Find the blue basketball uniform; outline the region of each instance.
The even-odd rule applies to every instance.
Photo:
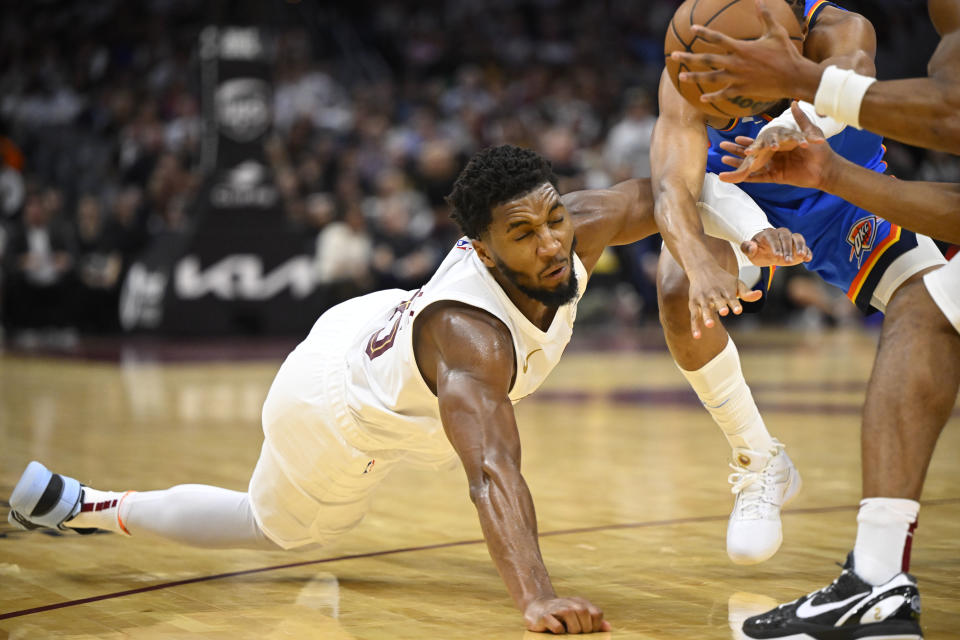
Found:
[[[820,191],[786,185],[741,183],[739,187],[760,206],[773,226],[788,228],[803,235],[813,254],[812,261],[805,264],[806,268],[817,273],[827,282],[841,289],[864,313],[870,310],[871,296],[886,268],[899,256],[917,246],[916,235],[838,197]],[[882,173],[886,171],[882,138],[875,134],[849,126],[828,140],[832,149],[845,158],[866,168]],[[737,136],[756,137],[761,128],[772,118],[762,115],[732,120],[724,130],[708,127],[709,147],[706,168],[708,172],[719,173],[732,170],[720,160],[725,153],[718,145],[725,140],[734,141]],[[824,7],[836,5],[825,0],[806,0],[806,21],[810,29]]]

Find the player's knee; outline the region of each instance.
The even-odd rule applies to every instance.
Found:
[[[943,325],[949,324],[937,305],[930,296],[922,279],[922,273],[913,276],[902,284],[891,297],[886,307],[883,331],[885,337],[901,336],[919,331],[927,334]]]
[[[683,328],[689,331],[689,283],[683,270],[673,261],[665,265],[662,261],[658,270],[657,287],[660,319],[666,331]]]

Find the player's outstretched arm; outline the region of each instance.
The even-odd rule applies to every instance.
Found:
[[[629,244],[658,232],[653,212],[653,200],[649,178],[636,178],[619,183],[607,189],[584,190],[571,192],[562,196],[561,200],[564,207],[571,216],[577,239],[577,252],[588,272],[592,271],[606,246]]]
[[[689,304],[692,335],[699,339],[702,327],[711,328],[719,316],[742,313],[741,299],[752,301],[763,295],[758,291],[751,291],[736,277],[722,269],[704,243],[704,231],[696,204],[700,196],[705,174],[708,139],[703,115],[680,95],[665,72],[661,77],[659,95],[660,115],[655,126],[651,145],[652,189],[654,200],[654,214],[658,228],[667,247],[683,268],[689,281]]]
[[[832,151],[821,132],[794,102],[792,108],[796,119],[807,139],[805,144],[795,149],[775,154],[762,171],[750,175],[745,181],[785,183],[827,191],[901,226],[935,238],[954,243],[960,243],[960,185],[952,183],[904,181],[872,171],[849,161]],[[723,157],[724,163],[738,167],[751,140],[741,137],[736,144],[724,142],[720,146],[731,155]],[[720,179],[730,181],[729,174],[723,173]]]
[[[538,543],[536,515],[530,492],[520,471],[520,441],[513,409],[508,394],[513,381],[516,363],[510,333],[498,319],[479,309],[455,303],[435,304],[422,312],[415,327],[415,349],[418,365],[426,381],[435,389],[445,432],[463,463],[467,475],[471,500],[475,505],[490,555],[510,594],[523,615],[528,630],[561,633],[585,633],[610,630],[601,610],[582,598],[560,598],[555,592],[543,562]]]
[[[606,189],[576,191],[562,196],[562,202],[573,218],[577,236],[577,253],[590,273],[606,247],[631,243],[658,232],[654,218],[652,192],[649,178],[638,178],[625,181]],[[810,259],[811,255],[803,237],[785,228],[773,229],[762,212],[758,210],[758,219],[748,219],[746,211],[725,212],[726,218],[711,208],[697,207],[704,232],[709,235],[739,244],[749,258],[759,266],[791,266]]]

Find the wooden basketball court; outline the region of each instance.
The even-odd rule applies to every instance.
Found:
[[[183,483],[206,483],[244,490],[260,448],[259,408],[282,354],[252,360],[162,363],[142,358],[135,349],[123,351],[118,362],[0,355],[0,616],[0,638],[70,638],[525,638],[522,622],[486,553],[462,470],[436,473],[401,469],[384,483],[368,517],[349,537],[331,549],[307,552],[202,551],[105,534],[85,536],[14,532],[6,522],[7,497],[25,465],[31,458],[101,489],[155,489]],[[538,509],[543,555],[559,593],[585,596],[603,608],[614,630],[599,637],[658,639],[736,639],[730,623],[833,581],[854,539],[856,506],[860,497],[859,414],[876,340],[873,334],[846,331],[810,335],[782,332],[736,335],[746,373],[772,433],[785,442],[804,479],[804,490],[784,515],[785,543],[774,559],[754,567],[735,567],[725,557],[724,534],[732,498],[726,481],[728,446],[660,345],[627,335],[598,340],[582,333],[542,390],[517,406],[524,448],[524,472]],[[913,555],[913,572],[919,580],[927,638],[960,638],[960,421],[956,409],[930,468]]]

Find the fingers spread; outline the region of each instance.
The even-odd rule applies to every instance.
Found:
[[[720,174],[721,178],[727,177],[724,181],[731,182],[741,182],[747,178],[751,174],[755,159],[748,155],[734,172],[727,172]]]
[[[719,144],[720,148],[737,156],[741,157],[745,157],[745,151],[746,147],[742,145],[729,141],[723,141]]]
[[[718,46],[729,52],[737,50],[738,44],[736,40],[722,33],[701,25],[693,25],[691,28],[694,34],[707,42]]]
[[[812,258],[812,252],[806,244],[804,236],[798,233],[792,233],[792,243],[796,256],[805,262],[809,262]]]
[[[691,332],[694,339],[699,339],[702,334],[702,330],[700,320],[699,306],[691,305],[690,314]]]
[[[763,293],[761,290],[752,290],[746,286],[746,284],[738,280],[738,297],[742,300],[748,302],[753,302],[758,300],[762,297]]]
[[[708,93],[702,94],[700,98],[700,102],[711,102],[728,98],[734,98],[741,93],[739,89],[737,89],[735,85],[731,84],[719,90]]]
[[[729,74],[725,71],[721,69],[707,71],[689,71],[681,72],[678,77],[681,82],[700,83],[718,83],[725,80],[729,81]],[[709,62],[704,62],[704,64],[717,64],[716,60]]]

